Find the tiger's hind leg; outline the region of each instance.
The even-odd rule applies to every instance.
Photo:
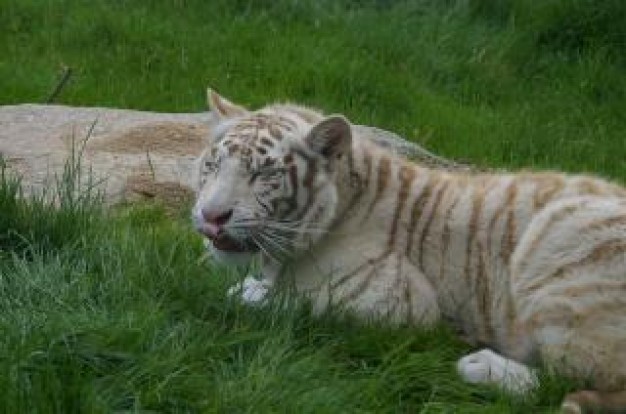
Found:
[[[590,391],[580,391],[572,393],[566,396],[561,406],[561,413],[564,414],[603,413],[609,413],[622,414],[626,413],[626,391],[610,392]]]
[[[544,211],[530,226],[512,258],[511,273],[511,289],[517,321],[531,339],[544,365],[553,372],[574,379],[588,381],[594,390],[569,394],[563,402],[562,411],[569,413],[600,412],[626,412],[626,346],[626,202],[620,199],[581,197],[557,203]]]
[[[460,359],[457,364],[457,369],[462,378],[468,382],[478,384],[494,384],[506,391],[517,394],[522,394],[532,390],[538,386],[538,380],[534,370],[525,365],[513,360],[500,355],[489,349],[483,349],[483,350],[467,355]]]

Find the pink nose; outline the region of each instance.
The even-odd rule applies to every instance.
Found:
[[[231,217],[233,212],[232,208],[225,212],[221,211],[212,211],[208,209],[202,208],[202,215],[206,222],[212,224],[219,226],[223,226]]]
[[[225,212],[221,211],[217,212],[206,209],[202,209],[202,215],[205,221],[204,225],[202,227],[202,231],[208,238],[214,239],[218,237],[223,231],[223,227],[228,221],[231,217],[234,211],[231,209]]]

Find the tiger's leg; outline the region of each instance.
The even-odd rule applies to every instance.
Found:
[[[571,393],[564,398],[560,412],[569,414],[596,413],[626,413],[626,316],[623,312],[612,313],[612,309],[626,309],[626,283],[608,283],[607,290],[598,286],[581,285],[565,287],[570,293],[578,289],[588,291],[574,300],[567,299],[559,294],[564,292],[554,287],[541,299],[537,298],[532,305],[536,310],[528,322],[543,364],[554,373],[580,381],[590,381],[591,389]],[[591,312],[592,303],[603,303],[607,305],[604,312],[599,308]]]
[[[387,251],[354,267],[354,269],[336,273],[314,297],[314,312],[319,314],[325,311],[329,306],[350,311],[366,320],[381,319],[395,325],[402,324],[427,327],[436,324],[440,319],[440,312],[435,291],[431,284],[419,269],[408,261],[403,254],[391,251]]]
[[[265,278],[259,278],[249,275],[244,278],[244,280],[232,286],[228,289],[227,294],[230,297],[240,296],[242,302],[251,305],[259,305],[264,303],[269,291],[274,283],[270,280]]]
[[[243,281],[239,282],[228,289],[227,294],[230,297],[240,296],[242,302],[249,305],[261,305],[265,303],[271,288],[275,285],[276,276],[279,271],[279,265],[273,261],[269,260],[262,256],[262,268],[261,275],[258,277],[251,275],[247,275]]]
[[[482,350],[465,356],[458,361],[457,365],[457,369],[462,378],[467,382],[481,384],[494,384],[509,392],[517,394],[522,394],[532,390],[538,386],[538,381],[537,376],[533,369],[523,364],[503,356],[489,349]]]

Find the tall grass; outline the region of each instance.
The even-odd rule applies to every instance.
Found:
[[[0,216],[0,251],[47,251],[61,247],[69,240],[79,240],[89,236],[90,227],[101,211],[102,198],[92,177],[82,165],[82,154],[86,139],[81,142],[73,142],[67,161],[59,176],[48,177],[52,185],[30,195],[30,202],[24,202],[20,177],[10,173],[6,163],[0,153],[0,211],[4,214]]]
[[[554,168],[589,171],[626,181],[626,87],[624,41],[626,3],[616,0],[594,2],[587,0],[329,1],[160,0],[141,1],[0,0],[0,103],[40,102],[49,94],[63,65],[75,68],[75,75],[60,96],[60,103],[172,111],[204,110],[203,88],[209,83],[227,96],[253,107],[275,100],[291,100],[346,114],[355,122],[385,127],[421,142],[438,153],[488,166]],[[344,412],[503,413],[551,412],[572,384],[546,374],[540,391],[520,401],[490,388],[463,384],[454,372],[455,359],[469,351],[445,326],[431,332],[356,323],[347,316],[331,314],[312,319],[306,306],[279,297],[267,308],[249,308],[225,297],[225,290],[246,272],[224,269],[202,260],[202,246],[185,219],[170,219],[159,206],[147,205],[103,211],[86,178],[77,177],[78,156],[69,162],[58,188],[45,196],[26,201],[20,195],[19,180],[0,167],[0,412]]]

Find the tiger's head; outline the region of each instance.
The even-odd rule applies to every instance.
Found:
[[[209,105],[218,122],[209,145],[197,161],[197,198],[192,214],[195,227],[205,238],[205,243],[215,259],[227,263],[245,263],[257,253],[279,262],[309,247],[324,235],[336,214],[338,199],[337,175],[352,146],[350,123],[341,116],[326,117],[308,109],[291,105],[272,105],[253,112],[234,104],[209,89],[208,94]]]

